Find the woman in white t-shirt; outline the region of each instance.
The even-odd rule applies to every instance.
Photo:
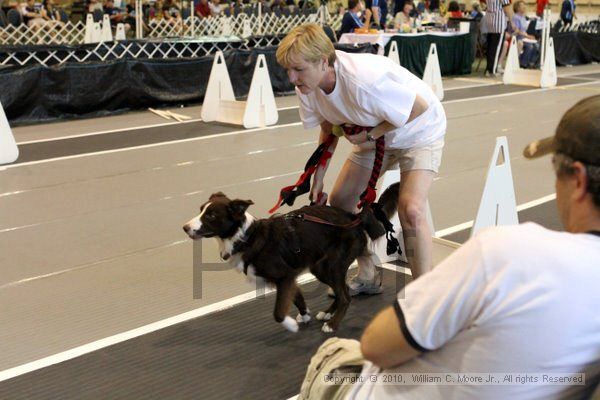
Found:
[[[336,51],[320,26],[316,24],[307,24],[295,28],[283,39],[277,51],[277,60],[286,70],[300,100],[300,115],[305,128],[321,127],[319,143],[323,143],[336,127],[347,124],[374,129],[357,134],[345,136],[354,146],[340,173],[329,198],[330,204],[352,212],[356,211],[360,195],[366,188],[371,175],[375,158],[375,141],[385,134],[385,154],[382,165],[382,172],[399,164],[401,172],[401,183],[398,204],[399,215],[404,234],[406,252],[414,279],[431,269],[431,232],[425,216],[426,203],[430,187],[440,165],[446,127],[446,117],[440,102],[427,84],[386,57],[369,54],[352,54]],[[360,293],[373,294],[381,292],[380,282],[375,276],[375,257],[358,258],[359,272],[349,283],[351,295]],[[310,198],[316,201],[323,190],[323,179],[327,166],[317,168],[311,190]],[[329,149],[333,151],[337,143],[337,137]]]

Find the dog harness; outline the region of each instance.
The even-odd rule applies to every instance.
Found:
[[[336,136],[331,134],[326,137],[324,142],[319,145],[315,151],[310,157],[305,166],[303,173],[295,184],[281,189],[279,197],[274,207],[269,210],[269,213],[273,213],[284,204],[292,206],[298,196],[309,192],[310,188],[310,179],[319,166],[325,167],[332,153],[329,149],[333,142]],[[359,198],[358,208],[362,209],[366,206],[373,206],[376,198],[376,184],[381,172],[385,148],[385,138],[383,135],[375,140],[375,156],[373,168],[367,186]],[[375,216],[382,224],[386,230],[387,248],[387,254],[389,255],[397,251],[401,253],[398,240],[394,237],[394,231],[393,226],[385,216],[380,206],[378,205],[373,208]],[[364,131],[370,132],[374,127],[362,127],[350,124],[344,124],[339,127],[343,130],[343,133],[350,136],[358,134]],[[321,200],[323,193],[319,193],[317,197],[317,201]],[[360,219],[357,217],[353,223],[360,224]],[[327,221],[313,221],[313,222],[322,223]]]

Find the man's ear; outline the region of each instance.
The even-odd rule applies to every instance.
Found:
[[[254,204],[252,200],[247,200],[235,199],[230,202],[229,207],[229,208],[234,216],[243,216],[245,212],[249,206]]]
[[[573,193],[575,200],[580,200],[584,198],[588,193],[589,183],[589,179],[586,166],[580,162],[576,161],[572,164],[573,172],[573,177],[575,180],[575,187]]]
[[[209,201],[212,201],[217,198],[227,198],[227,196],[223,193],[221,192],[217,192],[210,195],[212,196],[209,197]]]

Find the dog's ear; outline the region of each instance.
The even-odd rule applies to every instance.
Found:
[[[211,194],[211,196],[209,197],[209,201],[213,201],[216,198],[227,198],[227,197],[224,193],[220,192],[218,192]]]
[[[235,199],[230,202],[229,207],[233,215],[238,216],[242,216],[245,212],[249,206],[254,204],[252,200],[247,200]]]

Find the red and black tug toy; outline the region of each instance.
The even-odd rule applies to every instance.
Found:
[[[376,218],[381,222],[385,229],[387,242],[387,254],[389,255],[395,252],[401,253],[398,240],[395,238],[393,226],[386,217],[378,203],[375,203],[376,195],[376,184],[381,171],[385,147],[385,137],[382,136],[376,139],[376,151],[374,163],[370,178],[367,186],[360,197],[358,208],[371,207]],[[268,211],[272,214],[284,204],[292,207],[297,197],[310,191],[310,179],[319,166],[325,167],[332,153],[329,149],[336,136],[334,134],[330,134],[323,143],[321,143],[310,157],[305,166],[304,171],[296,183],[293,185],[282,188],[280,192],[279,198],[275,206]],[[368,132],[374,128],[370,127],[363,127],[347,124],[339,126],[345,135],[355,135],[364,131]],[[320,204],[326,201],[324,192],[317,195],[316,203]]]

